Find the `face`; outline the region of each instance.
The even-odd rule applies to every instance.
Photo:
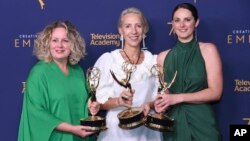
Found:
[[[198,24],[198,20],[196,23],[194,18],[191,13],[188,9],[180,8],[174,13],[172,24],[173,28],[175,32],[178,37],[179,40],[183,42],[188,42],[192,40],[193,39],[193,35],[194,31]]]
[[[141,15],[134,13],[128,13],[122,17],[122,24],[120,28],[119,29],[119,33],[124,36],[125,43],[124,47],[140,47],[140,42],[142,41],[143,35],[143,27]]]
[[[67,61],[68,59],[69,53],[70,55],[70,50],[71,42],[67,36],[67,32],[66,32],[65,28],[59,27],[57,28],[55,28],[52,32],[51,39],[49,43],[50,47],[50,51],[54,61],[60,62]]]

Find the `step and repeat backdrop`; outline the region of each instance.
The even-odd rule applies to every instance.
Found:
[[[250,0],[244,0],[182,0],[73,0],[27,0],[23,1],[13,0],[0,0],[0,78],[1,82],[0,87],[0,140],[5,141],[16,141],[17,137],[23,97],[22,91],[24,82],[26,81],[29,71],[37,60],[32,54],[34,40],[39,32],[48,24],[58,20],[70,20],[77,28],[86,41],[88,54],[86,58],[79,63],[85,70],[93,65],[97,59],[102,53],[113,50],[120,47],[119,35],[117,31],[117,24],[118,18],[122,10],[128,7],[136,7],[142,10],[147,18],[150,26],[149,31],[146,36],[146,45],[151,52],[155,54],[167,49],[172,48],[176,40],[174,36],[170,34],[171,28],[170,24],[172,11],[176,4],[183,2],[189,2],[195,5],[199,11],[200,23],[197,33],[198,39],[204,42],[212,42],[216,44],[221,56],[223,64],[224,84],[223,96],[221,100],[213,104],[220,130],[225,141],[229,141],[230,125],[236,124],[250,125],[250,49]]]

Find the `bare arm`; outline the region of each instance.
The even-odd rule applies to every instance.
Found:
[[[206,71],[207,72],[208,88],[200,91],[199,92],[191,93],[188,95],[181,95],[182,102],[197,103],[201,103],[215,101],[219,100],[221,98],[223,87],[223,80],[222,65],[221,60],[219,54],[215,45],[210,43],[200,43],[201,52],[203,57],[205,61]]]
[[[170,50],[165,50],[167,51],[164,51],[158,54],[157,59],[157,63],[160,67],[160,70],[163,75],[163,67],[165,58],[167,55],[169,51]]]

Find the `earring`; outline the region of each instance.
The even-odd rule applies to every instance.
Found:
[[[142,50],[147,50],[147,48],[145,44],[145,40],[146,36],[147,35],[143,34],[143,46]]]
[[[173,28],[174,27],[172,27],[169,33],[169,37],[172,33],[175,34],[175,32]]]
[[[174,38],[177,39],[176,34],[176,33],[173,29],[172,33]]]
[[[197,36],[197,28],[195,28],[195,38],[196,42],[198,37]]]
[[[172,34],[175,40],[178,40],[178,38],[175,31],[173,27],[172,27],[170,32],[169,35],[170,37],[171,35]]]
[[[121,49],[125,48],[124,47],[124,39],[122,34],[120,37],[121,45]]]

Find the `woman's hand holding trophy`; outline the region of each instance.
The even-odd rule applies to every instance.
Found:
[[[87,70],[87,74],[86,75],[90,91],[91,95],[90,99],[88,101],[88,107],[91,114],[91,116],[80,120],[81,121],[81,125],[85,126],[89,126],[91,127],[91,131],[99,131],[104,130],[106,129],[106,125],[105,118],[98,116],[96,116],[100,109],[100,102],[99,104],[96,100],[96,88],[97,88],[99,84],[100,74],[101,76],[100,70],[96,67],[92,67]]]
[[[164,82],[162,73],[160,71],[160,66],[156,64],[151,68],[151,72],[154,76],[158,77],[159,82],[158,93],[159,94],[160,94],[155,101],[154,105],[155,105],[156,114],[149,114],[145,123],[145,127],[146,126],[152,129],[162,131],[164,132],[173,131],[173,129],[174,119],[173,119],[166,114],[164,113],[166,112],[165,110],[167,105],[163,105],[164,100],[160,97],[164,95],[169,95],[167,94],[168,90],[171,86],[175,80],[177,74],[177,70],[175,73],[173,77],[171,82],[169,83]]]
[[[142,108],[138,107],[131,107],[132,104],[134,91],[132,89],[130,82],[129,83],[132,74],[136,69],[136,65],[128,63],[129,62],[124,62],[122,66],[122,69],[126,75],[124,79],[118,80],[113,71],[111,69],[110,72],[113,78],[117,83],[123,87],[128,88],[128,91],[123,91],[119,98],[118,99],[118,103],[119,105],[128,107],[128,109],[122,111],[118,114],[119,122],[119,127],[125,129],[133,129],[140,126],[144,123],[144,117]]]

